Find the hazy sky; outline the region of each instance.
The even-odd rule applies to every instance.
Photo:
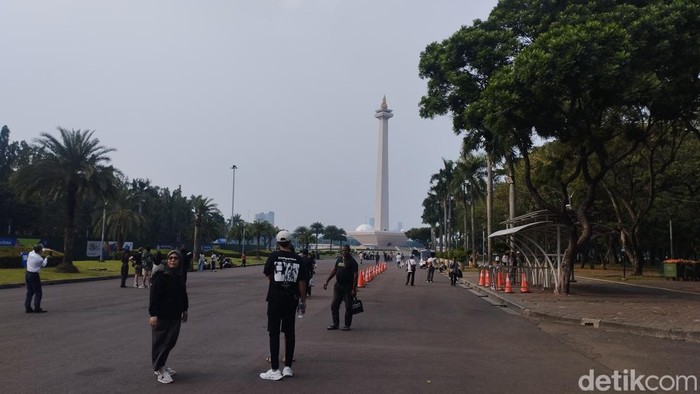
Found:
[[[275,226],[291,229],[317,221],[351,230],[373,217],[379,121],[373,117],[384,95],[395,116],[389,121],[389,221],[394,231],[400,222],[405,230],[423,225],[420,218],[431,175],[442,167],[442,158],[457,160],[461,139],[452,132],[450,118],[420,119],[417,104],[426,91],[426,82],[418,77],[419,55],[429,43],[442,40],[475,19],[485,19],[497,0],[372,0],[130,0],[108,1],[84,0],[3,0],[0,4],[0,124],[11,128],[10,141],[33,141],[42,132],[56,133],[56,127],[93,130],[103,146],[115,148],[111,162],[130,178],[149,178],[154,185],[175,189],[181,184],[185,196],[199,195],[212,198],[227,219],[231,216],[233,177],[231,166],[236,164],[234,211],[250,222],[256,213],[275,211]]]

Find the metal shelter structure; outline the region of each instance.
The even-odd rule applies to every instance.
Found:
[[[491,233],[488,238],[507,238],[512,249],[518,253],[519,268],[528,275],[528,280],[530,284],[547,288],[558,286],[559,282],[563,252],[562,248],[561,231],[563,226],[554,214],[545,210],[531,212],[504,222],[509,228]]]

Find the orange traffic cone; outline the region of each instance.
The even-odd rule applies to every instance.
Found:
[[[365,286],[364,272],[362,271],[359,272],[357,287],[360,288],[366,287]]]
[[[490,273],[488,268],[487,267],[485,274],[485,281],[484,286],[486,287],[490,287],[491,283],[490,282]]]
[[[513,293],[512,286],[509,274],[506,274],[505,287],[505,293]]]
[[[500,271],[497,273],[496,290],[497,291],[502,291],[503,289],[503,281],[502,274]]]
[[[524,271],[521,275],[521,285],[520,292],[523,293],[530,293],[529,288],[527,280],[527,276],[525,272]]]
[[[482,269],[480,269],[479,274],[479,279],[478,286],[484,286],[485,282],[484,274],[484,270]]]

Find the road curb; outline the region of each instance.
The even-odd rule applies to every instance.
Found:
[[[664,329],[642,326],[629,323],[616,322],[600,319],[596,319],[580,317],[569,317],[533,310],[506,298],[488,288],[481,287],[470,281],[462,279],[462,283],[469,289],[485,295],[519,312],[524,318],[534,320],[543,320],[561,323],[592,327],[610,331],[629,333],[642,336],[646,336],[658,338],[700,343],[700,331],[691,331],[675,329]]]
[[[71,279],[57,280],[52,280],[42,281],[42,286],[51,285],[55,285],[71,283],[77,283],[84,282],[106,280],[119,279],[122,277],[119,275],[115,276],[111,276],[91,277]],[[10,284],[0,285],[0,289],[17,288],[21,287],[25,287],[25,283],[20,283],[16,284]]]

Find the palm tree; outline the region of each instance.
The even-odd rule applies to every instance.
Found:
[[[194,213],[194,226],[193,255],[197,255],[200,249],[199,238],[199,233],[205,220],[212,216],[215,213],[219,213],[217,206],[213,203],[212,199],[199,195],[191,197],[192,209]]]
[[[136,209],[139,196],[135,191],[121,187],[117,192],[112,200],[106,202],[106,210],[105,227],[107,238],[117,240],[117,250],[120,251],[125,240],[128,234],[132,234],[145,227],[146,223],[145,217]],[[99,233],[102,223],[102,214],[95,215],[93,230],[95,233]]]
[[[461,198],[464,208],[464,231],[466,231],[467,204],[471,205],[470,209],[471,227],[471,238],[472,262],[476,263],[477,259],[476,254],[476,231],[474,219],[475,204],[476,198],[484,199],[486,186],[484,180],[486,176],[486,158],[483,156],[475,156],[468,152],[462,156],[456,165],[455,172],[455,178],[453,182],[453,190],[456,190]],[[464,249],[467,250],[466,239]]]
[[[330,239],[330,249],[332,252],[333,241],[335,240],[342,241],[346,239],[346,234],[344,230],[333,225],[329,225],[325,227],[324,238]]]
[[[444,167],[440,169],[438,173],[431,176],[430,180],[431,186],[430,191],[436,195],[442,207],[443,217],[441,221],[442,234],[443,238],[441,245],[441,251],[444,251],[445,245],[450,237],[450,232],[449,221],[451,217],[451,190],[450,188],[454,177],[454,169],[455,163],[451,160],[447,160],[443,158],[443,163]]]
[[[299,226],[294,230],[293,234],[294,238],[296,238],[298,243],[304,247],[304,249],[308,249],[311,241],[313,240],[314,234],[310,229],[304,226]]]
[[[260,249],[260,240],[265,232],[266,227],[265,225],[267,222],[256,220],[250,224],[249,228],[250,232],[250,235],[256,239],[256,257],[259,261],[260,257],[259,251]]]
[[[99,145],[99,140],[93,137],[94,131],[68,130],[59,127],[60,139],[44,132],[36,141],[40,151],[35,161],[26,166],[21,167],[15,174],[13,178],[23,198],[33,195],[42,195],[53,201],[63,203],[65,208],[64,237],[64,257],[62,263],[55,269],[59,272],[79,272],[73,263],[76,209],[83,199],[92,198],[110,199],[115,190],[114,184],[119,171],[112,166],[105,166],[110,160],[107,154],[115,150]]]
[[[236,214],[232,217],[230,229],[226,237],[231,240],[238,240],[239,246],[243,244],[243,240],[245,232],[245,221],[242,219],[240,214]]]
[[[310,225],[310,230],[314,232],[315,238],[315,248],[317,254],[318,252],[318,245],[319,235],[323,233],[324,229],[324,225],[319,222],[315,222]]]

